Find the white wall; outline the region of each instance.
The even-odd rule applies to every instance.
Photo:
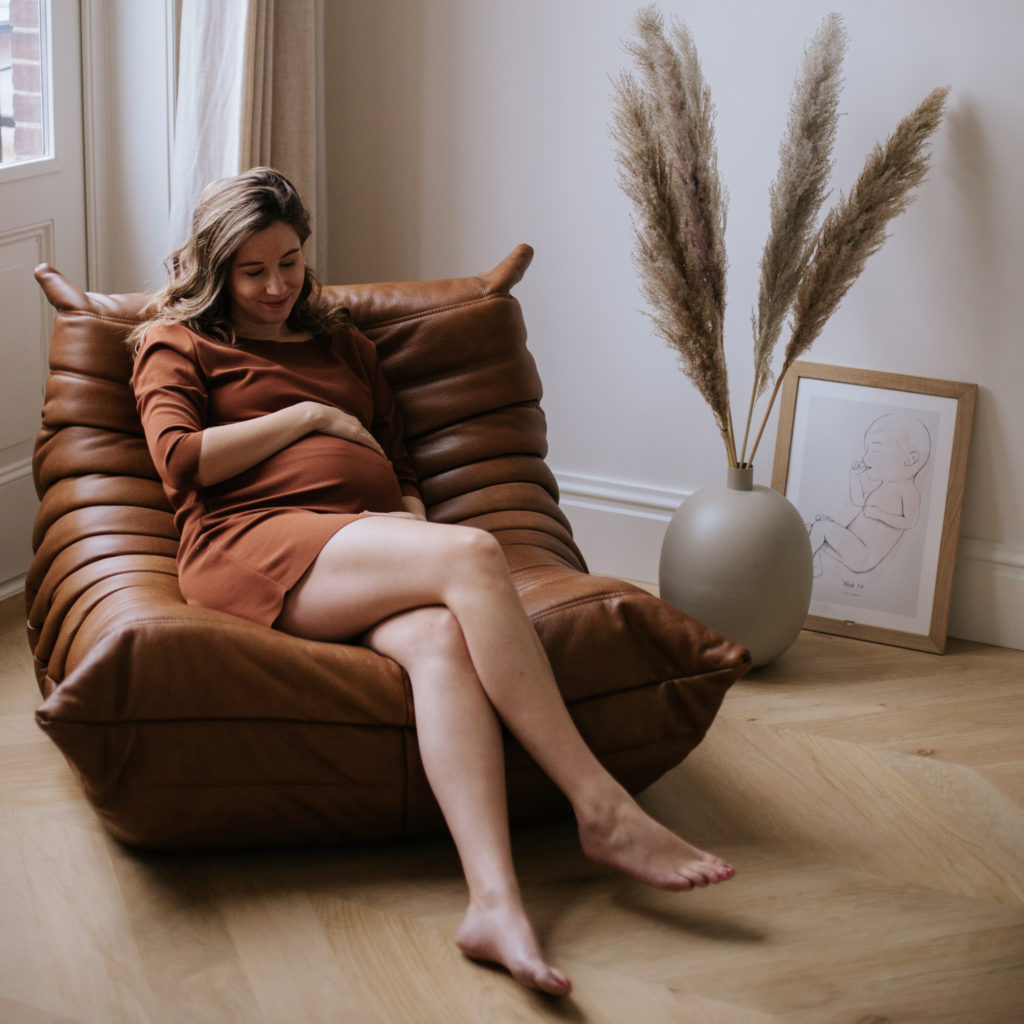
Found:
[[[630,33],[634,0],[350,0],[326,5],[327,152],[332,280],[377,280],[458,275],[487,268],[520,240],[536,247],[534,266],[518,289],[545,384],[551,455],[566,506],[593,569],[654,580],[657,550],[668,514],[686,494],[724,475],[724,453],[709,413],[676,368],[672,354],[650,334],[631,265],[629,207],[618,189],[609,137],[610,76],[628,63],[620,44]],[[803,44],[832,9],[843,13],[850,39],[834,183],[839,190],[852,183],[868,151],[937,84],[953,84],[947,119],[936,141],[932,175],[809,355],[819,362],[974,382],[980,386],[951,634],[1024,648],[1024,467],[1013,448],[1024,435],[1024,350],[1012,295],[1024,268],[1024,194],[1017,183],[1024,156],[1023,89],[1024,6],[1017,0],[812,0],[722,0],[697,5],[665,2],[662,11],[682,13],[695,37],[718,110],[719,167],[730,192],[728,349],[737,417],[749,394],[750,313],[766,226],[768,190]],[[771,442],[757,459],[757,481],[770,479]]]

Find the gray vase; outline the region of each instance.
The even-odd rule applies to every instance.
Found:
[[[749,648],[754,666],[767,664],[788,649],[802,628],[808,612],[813,582],[811,548],[807,529],[797,509],[779,492],[753,483],[753,469],[729,469],[726,485],[709,485],[687,498],[672,517],[662,545],[660,565],[660,596],[700,621]]]

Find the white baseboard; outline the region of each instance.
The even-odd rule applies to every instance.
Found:
[[[1024,546],[992,543],[962,537],[960,542],[951,603],[949,635],[1009,648],[1024,649]]]
[[[0,601],[23,593],[26,579],[24,574],[0,583]]]
[[[592,572],[653,584],[657,582],[661,543],[668,521],[687,493],[556,471],[561,494],[561,504],[572,524],[575,536]],[[1024,649],[1024,546],[989,542],[962,537],[959,546],[948,632],[950,636],[1009,648]]]
[[[686,494],[564,473],[556,473],[560,491],[560,504],[571,522],[575,538],[592,572],[653,584],[657,584],[661,544],[669,519]]]

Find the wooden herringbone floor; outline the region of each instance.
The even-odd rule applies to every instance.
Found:
[[[261,1022],[439,1022],[569,1021],[608,1024],[859,1024],[889,1022],[1016,1024],[1024,1013],[1024,653],[953,641],[944,658],[807,633],[781,661],[736,686],[702,747],[642,797],[661,820],[738,865],[735,881],[683,896],[655,892],[582,861],[568,822],[520,831],[515,842],[525,893],[549,954],[576,982],[573,999],[557,1002],[523,991],[502,973],[465,963],[451,943],[465,899],[456,860],[446,841],[378,848],[209,856],[138,856],[103,834],[63,761],[31,721],[37,700],[18,598],[0,603],[0,1016],[5,1024]]]

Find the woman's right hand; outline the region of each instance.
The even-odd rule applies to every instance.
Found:
[[[351,441],[369,448],[386,458],[383,448],[357,418],[336,407],[311,401],[309,403],[316,427],[317,432]]]
[[[386,457],[380,445],[356,418],[334,407],[313,401],[304,401],[255,418],[207,428],[203,431],[196,480],[200,487],[213,486],[248,469],[310,433],[323,433],[358,443]]]

